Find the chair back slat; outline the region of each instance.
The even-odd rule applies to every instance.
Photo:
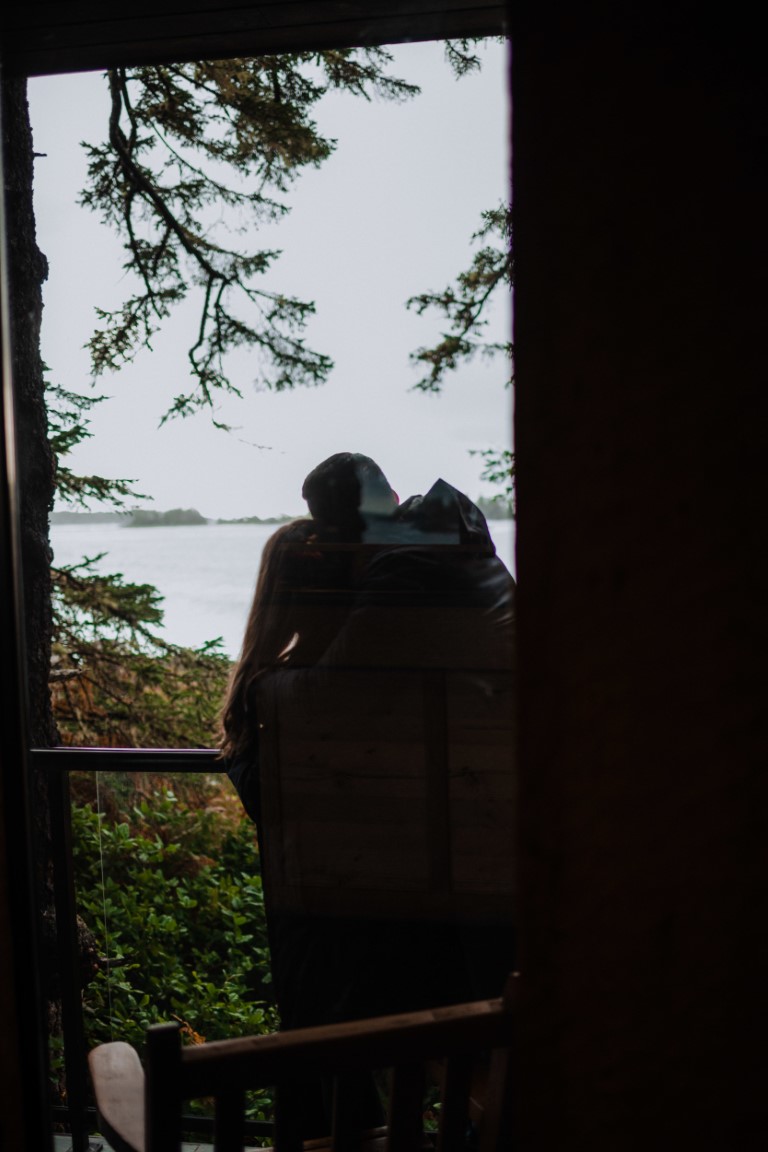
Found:
[[[223,1091],[215,1097],[215,1141],[214,1146],[215,1152],[242,1152],[244,1142],[245,1094],[240,1088],[228,1089]]]
[[[484,1113],[479,1144],[479,1152],[500,1152],[513,1146],[514,1109],[514,1092],[518,1079],[516,1061],[516,1049],[510,1044],[495,1047],[491,1054],[484,1106]],[[509,974],[501,1000],[501,1009],[510,1019],[517,989],[516,974]]]
[[[513,1146],[513,1113],[514,1069],[511,1051],[495,1051],[491,1057],[486,1096],[484,1104],[484,1113],[478,1148],[480,1152],[500,1152]]]
[[[437,1152],[465,1152],[469,1109],[469,1097],[473,1067],[473,1056],[467,1052],[446,1059],[442,1079]]]
[[[391,1073],[389,1103],[387,1152],[420,1152],[423,1145],[423,1112],[422,1108],[425,1091],[425,1067],[423,1062],[409,1060],[398,1063],[394,1066]]]
[[[360,1147],[361,1131],[367,1131],[377,1120],[382,1124],[384,1120],[383,1109],[380,1116],[374,1116],[370,1114],[371,1101],[369,1097],[375,1092],[370,1078],[362,1082],[359,1075],[340,1074],[333,1077],[332,1095],[331,1144],[332,1152],[353,1152]],[[361,1116],[361,1106],[365,1112]]]
[[[177,1024],[169,1023],[154,1026],[147,1031],[146,1080],[146,1152],[163,1152],[180,1147],[181,1139],[182,1064],[180,1031]]]
[[[274,1102],[273,1135],[275,1152],[302,1152],[302,1136],[300,1124],[299,1099],[300,1086],[294,1084],[277,1082],[275,1085]]]

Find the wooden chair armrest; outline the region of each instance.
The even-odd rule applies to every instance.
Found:
[[[89,1054],[88,1060],[101,1131],[115,1152],[145,1152],[145,1075],[137,1053],[128,1043],[116,1041],[95,1047]]]

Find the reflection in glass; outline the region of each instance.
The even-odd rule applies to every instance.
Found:
[[[308,475],[303,491],[312,516],[278,529],[264,549],[254,600],[224,713],[227,769],[257,829],[265,866],[265,891],[275,992],[283,1027],[300,1027],[497,996],[514,964],[514,867],[510,841],[514,801],[513,742],[514,581],[496,554],[482,513],[466,496],[441,479],[427,493],[400,503],[380,469],[367,457],[346,453],[333,456]],[[323,1131],[323,1091],[319,1084],[314,1102],[308,1089],[299,1102],[308,1136]],[[356,1080],[348,1092],[360,1103],[359,1123],[379,1123],[375,1094]]]

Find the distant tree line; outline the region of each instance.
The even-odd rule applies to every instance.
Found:
[[[197,525],[217,524],[228,525],[278,525],[299,518],[295,515],[283,514],[268,517],[248,516],[233,518],[206,518],[196,509],[173,509],[163,512],[144,509],[135,509],[129,512],[97,512],[64,510],[51,513],[50,522],[57,525],[80,524],[80,525],[113,523],[131,527],[145,527],[192,524]]]
[[[506,520],[514,518],[514,505],[512,499],[504,495],[490,497],[479,497],[476,502],[478,507],[483,513],[487,520]]]
[[[176,526],[185,525],[204,525],[208,523],[207,519],[196,509],[188,509],[177,508],[162,512],[149,509],[138,509],[134,510],[126,526],[133,527]]]

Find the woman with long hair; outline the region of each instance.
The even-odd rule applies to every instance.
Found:
[[[267,677],[315,665],[338,633],[348,612],[355,551],[323,544],[314,520],[298,520],[281,527],[271,536],[264,549],[241,651],[232,675],[222,714],[221,752],[226,759],[228,773],[249,816],[255,821],[259,845],[268,845],[270,832],[262,820],[260,796],[258,694]],[[332,1021],[343,984],[350,944],[359,944],[356,931],[348,926],[311,917],[273,913],[266,891],[267,922],[274,988],[283,1028],[294,1028]],[[328,1086],[318,1082],[304,1085],[291,1107],[299,1117],[304,1137],[327,1134],[329,1113]],[[348,1078],[346,1084],[361,1128],[381,1121],[380,1105],[373,1081],[369,1076]]]
[[[348,612],[350,591],[350,555],[324,548],[316,522],[304,518],[282,526],[266,541],[239,658],[235,664],[221,716],[221,752],[228,762],[228,771],[249,815],[258,822],[258,725],[256,700],[259,681],[277,670],[311,666],[317,662],[337,634]]]
[[[313,554],[308,546],[317,540],[317,528],[312,520],[302,519],[283,525],[271,536],[264,547],[254,595],[247,622],[240,654],[232,675],[222,714],[222,755],[234,759],[254,750],[257,733],[254,711],[254,688],[259,679],[269,672],[297,661],[308,662],[310,650],[317,650],[319,639],[308,631],[302,608],[303,599],[308,591],[318,553]]]

